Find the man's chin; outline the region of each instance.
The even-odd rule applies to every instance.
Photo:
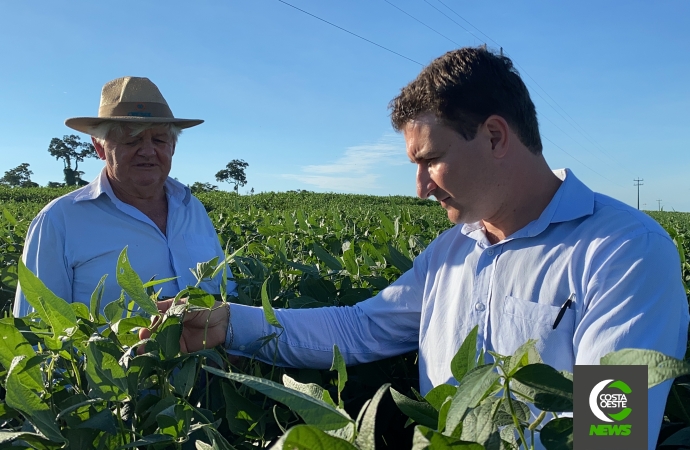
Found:
[[[463,223],[463,220],[461,212],[455,209],[451,208],[447,209],[447,216],[450,221],[455,224]]]

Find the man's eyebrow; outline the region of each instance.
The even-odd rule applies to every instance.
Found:
[[[433,151],[429,151],[423,149],[419,151],[414,155],[414,158],[410,158],[410,162],[414,164],[416,164],[422,161],[431,157],[433,157]]]

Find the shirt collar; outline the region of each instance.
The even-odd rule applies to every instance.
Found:
[[[530,237],[536,236],[545,230],[550,224],[570,221],[593,214],[594,210],[594,193],[577,178],[570,169],[558,169],[553,171],[556,176],[563,181],[561,185],[538,219],[531,222],[502,241],[503,242],[517,238]],[[486,240],[481,222],[462,225],[461,233],[480,241]]]
[[[73,202],[76,203],[82,201],[94,200],[105,194],[115,203],[121,202],[115,195],[107,177],[105,166],[97,178],[82,189],[74,198]],[[189,188],[183,184],[172,178],[168,177],[165,183],[164,188],[169,201],[173,201],[178,204],[188,205],[191,197],[191,192]]]

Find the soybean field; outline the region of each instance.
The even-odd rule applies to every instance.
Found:
[[[572,406],[572,377],[544,366],[530,342],[519,348],[514,355],[494,355],[494,363],[485,365],[483,355],[475,359],[476,331],[469,334],[453,362],[452,371],[461,386],[441,385],[424,397],[419,394],[416,352],[346,369],[336,346],[331,370],[278,368],[252,359],[230,360],[222,351],[209,349],[191,354],[180,354],[179,339],[183,310],[160,317],[161,325],[147,342],[140,342],[135,330],[151,325],[148,315],[133,314],[125,299],[95,299],[109,303],[102,316],[94,305],[66,307],[19,263],[28,224],[49,201],[69,191],[64,188],[0,188],[0,303],[4,318],[0,319],[0,399],[0,449],[10,445],[38,448],[115,448],[244,449],[266,448],[353,449],[417,448],[526,449],[527,435],[539,432],[542,443],[549,449],[572,448],[572,418],[551,418],[549,411],[568,411]],[[398,278],[433,239],[452,225],[437,202],[400,196],[382,197],[301,192],[240,195],[221,191],[197,194],[209,213],[238,284],[238,298],[231,301],[262,307],[268,321],[279,326],[272,308],[306,308],[353,305],[376,294]],[[614,364],[629,361],[665,367],[656,381],[678,376],[670,394],[660,441],[678,449],[690,435],[690,363],[643,352],[612,356],[601,363]],[[684,259],[690,250],[690,213],[656,212],[649,214],[666,228],[680,250],[683,282],[690,283],[690,264]],[[127,294],[140,309],[155,313],[156,294],[151,283],[142,283],[128,265],[125,250],[117,264],[129,276]],[[11,310],[18,277],[42,297],[45,310],[31,318],[11,318]],[[214,309],[214,299],[193,287],[183,294],[191,298],[186,308]],[[195,268],[198,281],[217,273],[222,264],[213,261]],[[544,411],[537,419],[530,418],[530,402]],[[534,403],[541,388],[550,400]],[[517,387],[507,397],[503,386]],[[139,346],[147,350],[141,355],[131,350]],[[59,311],[59,321],[47,311]]]

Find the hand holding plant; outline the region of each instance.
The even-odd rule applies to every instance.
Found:
[[[229,305],[216,301],[210,310],[205,309],[201,310],[189,310],[184,313],[182,332],[180,338],[180,351],[183,353],[192,353],[201,350],[215,347],[224,343],[228,326],[229,314]],[[175,302],[175,299],[157,301],[157,306],[161,314],[165,314]],[[150,328],[140,328],[138,337],[142,340],[149,339],[157,326],[157,322]],[[185,299],[176,303],[177,305],[184,304],[187,300]],[[139,351],[143,352],[143,348]]]

